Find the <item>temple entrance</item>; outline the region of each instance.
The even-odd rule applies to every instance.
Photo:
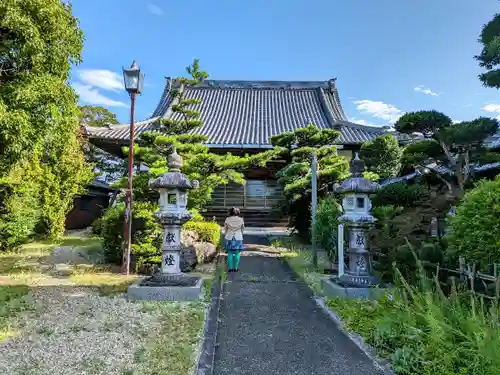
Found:
[[[207,219],[213,219],[222,224],[227,216],[228,210],[232,207],[236,207],[240,208],[246,227],[286,227],[288,221],[286,217],[283,217],[278,207],[279,202],[282,198],[282,188],[275,179],[248,179],[245,185],[233,183],[219,186],[214,190],[212,200],[204,214]]]
[[[242,185],[234,183],[218,186],[213,193],[213,199],[209,206],[212,209],[228,209],[232,207],[238,207],[243,210],[247,211],[254,210],[264,210],[269,211],[276,208],[282,196],[282,189],[276,180],[267,179],[261,180],[247,180],[246,184]]]

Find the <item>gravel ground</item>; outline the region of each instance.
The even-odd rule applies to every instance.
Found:
[[[187,375],[193,364],[200,337],[205,305],[201,303],[146,302],[142,303],[128,302],[123,294],[117,295],[131,280],[95,263],[99,255],[95,240],[77,237],[68,239],[68,246],[57,246],[51,252],[32,246],[19,253],[5,255],[0,261],[0,287],[4,288],[0,294],[0,375],[156,375],[160,374],[177,375]],[[9,301],[9,289],[18,284],[30,289],[28,294]],[[200,268],[200,272],[212,274],[213,270]],[[2,306],[2,297],[7,302]]]
[[[141,304],[127,302],[125,298],[118,296],[112,298],[100,296],[88,289],[64,287],[42,287],[35,290],[32,296],[36,304],[36,310],[23,315],[18,323],[22,325],[22,335],[0,343],[0,375],[68,375],[105,374],[110,375],[141,374],[140,363],[134,363],[137,353],[142,350],[150,337],[160,330],[160,321],[158,315],[151,309],[146,310]]]

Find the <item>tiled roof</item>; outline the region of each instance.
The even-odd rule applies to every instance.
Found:
[[[382,187],[393,184],[398,182],[411,180],[423,174],[418,171],[399,177],[390,178],[383,181],[380,184]],[[477,165],[472,168],[473,172],[480,172],[487,171],[493,169],[500,168],[500,162],[490,163],[481,165]],[[449,175],[453,175],[453,171],[447,167],[441,166],[433,166],[428,168],[439,174]]]
[[[304,127],[311,123],[322,129],[337,129],[341,134],[339,144],[359,144],[385,133],[385,129],[355,124],[348,122],[340,102],[338,91],[335,84],[335,80],[308,82],[274,81],[233,81],[207,80],[196,86],[185,88],[185,98],[201,98],[201,104],[190,107],[200,111],[201,126],[191,133],[204,135],[208,137],[207,145],[215,147],[269,147],[271,136]],[[156,119],[163,118],[180,119],[180,114],[172,112],[171,108],[173,101],[170,94],[171,85],[176,83],[168,79],[160,101],[150,119],[136,123],[136,135],[148,130],[154,130]],[[125,141],[129,135],[129,124],[111,126],[107,129],[87,129],[91,138]]]

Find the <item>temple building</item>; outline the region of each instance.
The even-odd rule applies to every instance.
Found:
[[[304,127],[311,123],[322,129],[336,129],[341,133],[338,142],[339,154],[350,158],[353,151],[358,150],[361,144],[385,133],[391,129],[356,124],[349,121],[343,109],[335,79],[324,81],[251,81],[207,80],[196,86],[185,88],[185,98],[200,98],[202,103],[191,108],[200,111],[201,127],[194,129],[192,133],[208,136],[207,146],[214,152],[240,154],[249,154],[272,148],[270,141],[271,136]],[[231,184],[219,187],[214,193],[212,204],[208,208],[207,216],[216,216],[225,215],[229,207],[236,206],[242,208],[246,218],[251,216],[256,225],[273,222],[273,210],[281,197],[281,190],[275,178],[275,171],[281,167],[276,164],[267,168],[255,168],[246,172],[247,181],[246,185]],[[116,156],[122,156],[122,147],[128,145],[129,123],[99,128],[86,128],[87,133],[91,142],[98,147]],[[159,102],[151,117],[136,123],[136,136],[146,131],[154,130],[156,121],[161,118],[177,118],[181,115],[172,111],[173,100],[170,93],[175,80],[167,78],[164,90]],[[407,136],[394,133],[400,141],[409,140]]]

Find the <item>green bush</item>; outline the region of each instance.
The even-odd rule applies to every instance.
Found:
[[[40,206],[37,198],[33,197],[32,194],[36,194],[38,188],[33,181],[31,186],[28,184],[17,191],[16,194],[10,194],[10,189],[6,189],[3,200],[0,198],[3,210],[5,210],[5,214],[0,214],[0,251],[11,251],[16,249],[31,238],[34,234],[40,219]]]
[[[337,242],[338,218],[342,213],[341,207],[335,197],[329,195],[329,197],[322,199],[317,206],[315,228],[316,244],[326,250],[329,258],[332,262],[336,260],[337,252]]]
[[[368,171],[373,172],[384,179],[397,176],[401,166],[402,149],[399,147],[397,139],[391,134],[385,134],[374,139],[374,140],[363,143],[360,149],[359,157],[365,161]]]
[[[154,204],[146,202],[136,202],[134,205],[134,219],[132,223],[132,242],[131,251],[135,258],[136,262],[136,269],[144,265],[161,264],[161,245],[163,229],[153,216],[154,212],[158,211],[158,206]],[[120,203],[113,207],[108,209],[103,217],[95,221],[93,225],[93,232],[101,238],[106,259],[109,263],[118,264],[122,263],[123,248],[124,203]],[[194,215],[196,220],[191,220],[184,225],[183,229],[191,230],[197,233],[200,241],[209,242],[218,246],[221,238],[221,228],[216,222],[201,221],[200,216]]]
[[[189,212],[192,216],[191,220],[189,221],[196,221],[198,222],[205,221],[204,217],[201,214],[197,209],[190,209]]]
[[[136,258],[136,264],[140,265],[149,261],[150,259],[160,255],[159,251],[162,235],[162,228],[156,221],[152,215],[158,208],[155,204],[140,202],[134,203],[134,219],[132,223],[132,252]],[[107,210],[104,216],[99,220],[94,223],[94,231],[97,232],[102,239],[102,243],[106,259],[109,263],[121,264],[123,252],[123,238],[124,212],[125,208],[123,202]]]
[[[466,194],[461,204],[457,207],[455,216],[449,218],[450,231],[448,240],[450,248],[460,255],[465,257],[468,262],[476,262],[482,270],[489,270],[491,264],[496,263],[500,263],[500,231],[500,176],[494,181],[481,180],[477,186]]]
[[[197,233],[199,237],[199,242],[208,242],[213,244],[219,247],[221,240],[221,226],[215,222],[211,221],[190,221],[183,225],[183,229],[193,231]]]
[[[453,268],[457,265],[446,257],[446,241],[439,238],[430,238],[429,234],[431,218],[437,215],[442,203],[437,200],[428,203],[433,204],[432,210],[423,203],[420,207],[403,209],[402,207],[388,206],[381,206],[373,208],[373,214],[378,219],[371,231],[370,242],[371,249],[377,252],[378,256],[374,265],[380,279],[385,282],[394,282],[393,263],[397,266],[400,272],[411,282],[415,279],[417,268],[415,256],[420,260],[436,263]]]
[[[426,187],[418,183],[414,184],[406,182],[400,182],[388,185],[380,189],[377,193],[372,196],[372,202],[374,206],[378,206],[389,205],[405,207],[414,207],[418,205],[421,200],[428,198],[429,194]]]

